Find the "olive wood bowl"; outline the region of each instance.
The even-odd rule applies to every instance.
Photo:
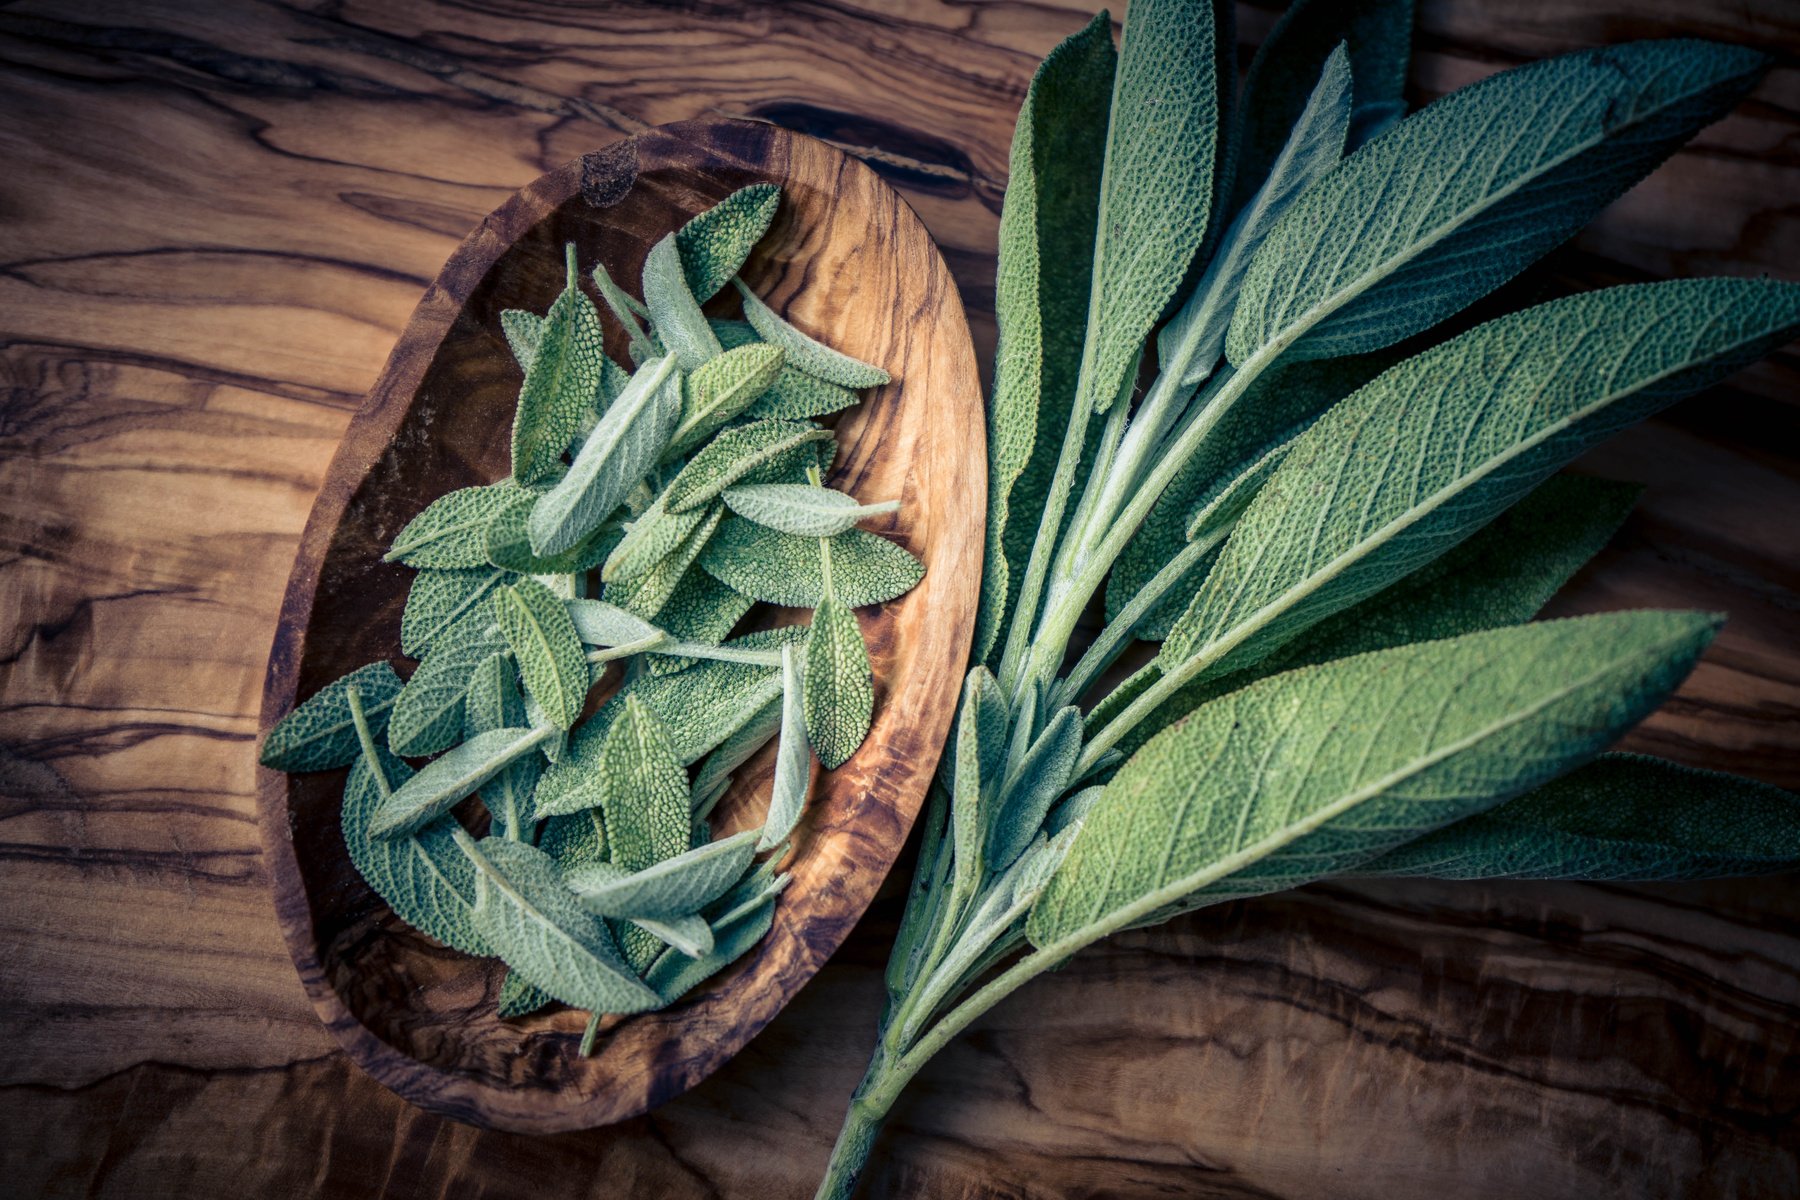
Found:
[[[776,905],[773,928],[750,954],[663,1011],[607,1020],[593,1058],[576,1053],[586,1014],[562,1008],[507,1022],[494,1013],[503,967],[446,948],[400,923],[352,869],[338,826],[344,771],[289,776],[259,768],[259,816],[278,916],[302,981],[321,1018],[361,1067],[413,1104],[472,1123],[514,1131],[555,1132],[623,1121],[686,1090],[727,1060],[772,1019],[850,932],[900,851],[941,755],[970,649],[982,564],[986,479],[983,410],[970,334],[955,284],[926,229],[902,200],[865,165],[816,140],[764,124],[720,119],[657,127],[542,176],[499,207],[461,244],[424,296],[337,451],[300,542],[266,676],[261,723],[264,732],[297,701],[352,668],[398,654],[399,619],[413,571],[380,560],[398,529],[440,494],[507,475],[509,431],[521,376],[501,336],[499,313],[510,307],[543,312],[564,284],[563,242],[575,241],[585,271],[597,259],[629,287],[655,240],[740,186],[770,180],[784,190],[779,216],[743,274],[764,300],[825,343],[886,368],[894,379],[835,421],[841,449],[829,482],[866,500],[902,499],[900,512],[864,526],[894,538],[926,562],[925,580],[903,598],[858,612],[874,665],[877,700],[872,734],[848,764],[815,777],[815,791],[785,867],[794,877]],[[768,802],[773,747],[742,768],[713,820],[720,833],[758,825]],[[610,351],[625,362],[621,333],[607,317]]]

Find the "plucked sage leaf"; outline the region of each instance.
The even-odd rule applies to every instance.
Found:
[[[515,971],[509,969],[503,978],[497,1002],[497,1015],[503,1019],[511,1019],[532,1014],[555,1002],[554,998],[531,983]]]
[[[985,662],[997,645],[1006,615],[1016,601],[1073,400],[1084,340],[1093,257],[1092,250],[1116,57],[1109,18],[1102,12],[1080,32],[1059,44],[1036,70],[1018,119],[1010,151],[1010,174],[1001,217],[995,303],[998,331],[994,381],[989,407],[989,490],[988,525],[975,658]]]
[[[456,742],[462,730],[466,690],[477,667],[492,654],[508,648],[492,617],[491,598],[482,601],[437,638],[396,699],[388,721],[387,738],[390,749],[403,756],[420,756],[444,750]]]
[[[671,1003],[749,951],[766,933],[772,924],[775,896],[770,894],[730,921],[720,921],[713,926],[714,946],[710,953],[699,959],[691,959],[674,952],[658,958],[645,975],[645,981],[661,995],[666,1003]]]
[[[369,834],[376,838],[393,838],[416,831],[477,790],[512,763],[533,752],[551,735],[546,728],[504,728],[478,734],[434,759],[385,799],[369,820]]]
[[[746,872],[756,852],[757,830],[748,830],[682,853],[632,873],[612,863],[591,864],[564,872],[564,880],[584,908],[599,916],[672,920],[696,913],[723,894]]]
[[[786,841],[797,825],[804,810],[811,782],[811,768],[805,711],[802,673],[794,646],[782,647],[782,702],[780,712],[780,732],[769,807],[757,846],[758,851],[770,850]]]
[[[696,914],[687,914],[671,920],[641,917],[630,918],[630,925],[691,959],[697,959],[711,952],[713,945],[712,931],[705,919]]]
[[[618,286],[602,264],[597,263],[592,272],[592,278],[601,297],[627,334],[630,358],[636,367],[666,354],[659,339],[646,331],[638,319],[648,315],[647,309]]]
[[[558,554],[540,556],[533,551],[528,528],[529,517],[540,497],[530,492],[521,492],[495,514],[485,532],[485,550],[490,563],[515,573],[538,575],[572,574],[593,569],[609,555],[621,536],[616,528],[603,525],[583,541]]]
[[[1117,744],[1127,754],[1204,701],[1275,672],[1414,642],[1430,641],[1527,621],[1618,531],[1639,491],[1637,486],[1566,474],[1552,477],[1500,517],[1433,562],[1363,602],[1318,623],[1252,667],[1215,678],[1201,678],[1179,689]],[[1098,729],[1160,674],[1154,662],[1144,668],[1144,677],[1121,685],[1090,713],[1088,729]]]
[[[781,693],[780,669],[753,664],[708,660],[674,674],[644,676],[630,686],[630,691],[653,709],[670,729],[678,755],[685,764],[694,762],[751,722]],[[806,626],[797,626],[782,631],[784,636],[804,635]],[[742,644],[754,635],[727,644]]]
[[[549,816],[545,821],[536,844],[556,861],[558,868],[565,874],[579,868],[608,861],[608,847],[606,842],[603,813],[596,807],[590,807],[566,814]]]
[[[517,663],[526,689],[556,729],[568,730],[582,711],[589,685],[589,674],[581,638],[563,602],[538,580],[526,578],[497,591],[492,603],[496,619]]]
[[[1410,54],[1413,17],[1413,0],[1293,0],[1258,49],[1246,78],[1239,114],[1233,210],[1242,208],[1267,178],[1306,104],[1326,61],[1340,45],[1346,45],[1354,86],[1349,149],[1354,149],[1401,118],[1405,110],[1404,91]]]
[[[820,553],[821,539],[794,537],[739,517],[727,516],[699,557],[700,566],[738,593],[770,603],[794,607],[818,607],[824,594]],[[853,528],[830,539],[838,597],[845,606],[853,608],[885,602],[906,593],[924,576],[924,565],[903,548],[877,535]]]
[[[1408,843],[1356,869],[1358,876],[1427,876],[1452,879],[1682,880],[1786,871],[1800,865],[1800,797],[1764,783],[1639,755],[1609,754],[1530,793]]]
[[[678,383],[672,358],[665,357],[641,368],[587,438],[564,478],[540,497],[527,522],[532,552],[541,555],[556,554],[578,545],[591,536],[660,458],[679,415]]]
[[[1094,244],[1093,276],[1078,402],[1102,412],[1113,403],[1130,364],[1185,277],[1208,232],[1220,180],[1216,162],[1219,102],[1213,5],[1208,0],[1140,0],[1125,29],[1114,88]]]
[[[674,456],[688,452],[746,411],[780,376],[786,356],[777,346],[756,343],[725,351],[692,371],[685,379],[681,421],[671,439],[669,453]]]
[[[642,276],[642,288],[645,304],[659,340],[685,372],[693,372],[722,353],[722,348],[700,308],[699,301],[689,288],[674,233],[659,239],[647,255]]]
[[[485,659],[472,676],[465,699],[463,737],[466,742],[477,735],[499,729],[525,727],[530,723],[516,682],[517,676],[510,655],[498,652]],[[533,819],[532,795],[545,767],[540,755],[525,755],[506,767],[480,788],[481,798],[492,818],[495,835],[522,841]]]
[[[343,796],[341,829],[350,859],[361,876],[402,921],[430,937],[466,953],[486,957],[493,953],[475,927],[471,910],[475,895],[474,870],[456,845],[445,821],[430,823],[412,836],[387,840],[370,837],[369,821],[397,784],[402,786],[414,775],[411,766],[374,743],[372,737],[352,767]]]
[[[329,770],[355,762],[361,752],[348,695],[351,688],[359,692],[363,710],[377,737],[383,732],[403,685],[387,661],[362,666],[320,689],[275,725],[266,736],[260,754],[261,764],[272,769],[289,772]]]
[[[1087,815],[1067,859],[1031,912],[1027,932],[1037,946],[1069,951],[1168,907],[1287,887],[1357,867],[1393,847],[1529,790],[1592,757],[1655,707],[1684,678],[1719,625],[1709,614],[1640,612],[1552,621],[1391,649],[1271,677],[1214,701],[1150,741],[1125,764]]]
[[[1250,664],[1315,622],[1362,599],[1443,553],[1590,445],[1765,354],[1800,328],[1800,286],[1761,280],[1684,280],[1611,288],[1558,300],[1489,322],[1394,367],[1326,414],[1305,433],[1244,514],[1203,587],[1164,644],[1158,663],[1165,672]]]
[[[543,316],[524,310],[504,310],[500,315],[502,330],[509,348],[521,370],[528,370],[539,346],[546,321]]]
[[[600,760],[608,845],[612,862],[629,871],[640,871],[688,849],[690,803],[688,777],[660,717],[634,696],[627,696],[621,713],[610,728]]]
[[[586,645],[608,647],[625,646],[653,639],[661,632],[656,626],[629,611],[602,600],[576,599],[562,602],[581,641]]]
[[[1361,353],[1388,346],[1445,318],[1504,282],[1574,232],[1701,128],[1727,112],[1758,79],[1768,60],[1750,49],[1674,39],[1582,51],[1506,71],[1454,92],[1405,120],[1345,160],[1283,214],[1248,268],[1227,340],[1227,354],[1234,365],[1281,348],[1290,359]]]
[[[1079,709],[1070,705],[1060,710],[1038,737],[995,803],[983,843],[984,855],[989,870],[1000,871],[1017,859],[1039,832],[1053,803],[1062,796],[1072,780],[1082,745],[1082,715]]]
[[[670,513],[666,510],[666,491],[661,493],[643,513],[629,524],[623,537],[608,556],[602,568],[602,578],[604,582],[627,581],[640,577],[654,567],[679,545],[709,514],[705,507],[697,508],[681,513]]]
[[[704,512],[702,520],[666,555],[647,572],[631,580],[617,580],[607,585],[605,594],[608,600],[646,619],[658,616],[698,558],[725,516],[723,505],[714,504]]]
[[[778,531],[804,537],[829,537],[854,527],[859,521],[898,511],[899,500],[865,505],[848,494],[831,489],[803,484],[770,483],[734,486],[723,491],[724,502],[738,515]]]
[[[661,998],[635,976],[620,954],[603,922],[582,910],[565,886],[553,860],[543,852],[525,844],[490,838],[478,843],[466,840],[460,843],[477,868],[477,897],[473,911],[478,929],[514,971],[555,999],[593,1012],[630,1013],[661,1007]]]
[[[704,303],[724,287],[741,268],[772,223],[780,202],[780,189],[772,183],[756,183],[737,190],[684,224],[674,236],[688,287],[698,302]]]
[[[491,566],[453,569],[422,569],[415,574],[402,617],[400,638],[402,653],[416,659],[422,658],[437,637],[486,600],[497,587],[512,580],[513,573]]]
[[[685,574],[657,616],[658,625],[680,640],[717,644],[724,639],[756,602],[742,595],[704,570],[697,562]],[[647,669],[654,674],[669,673],[692,665],[693,660],[652,656]]]
[[[565,247],[567,278],[564,290],[552,304],[542,326],[520,392],[512,433],[511,450],[514,477],[523,484],[541,483],[555,474],[564,452],[581,427],[584,415],[591,414],[595,397],[601,387],[605,360],[603,332],[597,311],[581,289],[573,244]]]
[[[413,567],[444,569],[489,566],[486,549],[486,528],[503,507],[529,492],[509,483],[458,489],[440,497],[404,527],[385,556],[383,561],[399,561]]]
[[[859,625],[852,610],[840,601],[833,586],[829,541],[825,542],[824,594],[815,612],[806,645],[803,691],[804,723],[807,735],[823,767],[832,770],[846,762],[867,737],[872,719],[874,697],[871,665]]]
[[[856,391],[815,377],[784,364],[772,384],[742,412],[748,420],[773,419],[799,420],[835,413],[858,402]],[[727,352],[739,347],[758,343],[759,337],[747,321],[709,319],[709,323]]]
[[[678,513],[702,506],[717,498],[724,490],[791,451],[808,443],[831,440],[831,432],[805,422],[763,421],[728,429],[697,453],[671,481],[663,495],[668,513]]]
[[[892,379],[888,372],[877,366],[863,362],[823,344],[796,328],[762,302],[739,278],[732,281],[743,299],[745,317],[764,341],[781,349],[788,364],[814,377],[849,388],[862,388],[884,385]]]

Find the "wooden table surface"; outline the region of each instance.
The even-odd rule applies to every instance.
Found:
[[[1012,119],[1035,61],[1087,15],[1078,0],[631,4],[25,0],[0,6],[0,537],[0,1181],[10,1195],[212,1196],[771,1197],[808,1195],[871,1042],[897,901],[892,884],[835,960],[738,1059],[684,1098],[617,1128],[538,1139],[480,1131],[411,1110],[351,1065],[312,1015],[277,932],[253,820],[253,742],[265,657],[296,540],[335,444],[426,283],[473,223],[529,178],[641,127],[712,112],[758,116],[849,147],[897,186],[938,238],[965,294],[984,361],[991,352],[993,249]],[[1010,999],[936,1060],[898,1110],[873,1165],[872,1196],[1588,1197],[1800,1195],[1800,887],[1791,879],[1668,886],[1337,884],[1213,910],[1109,942]],[[1595,453],[1586,469],[1649,484],[1627,529],[1556,607],[1567,612],[1658,604],[1727,609],[1733,619],[1686,687],[1629,745],[1800,787],[1800,360],[1793,348]],[[1424,98],[1503,66],[1581,45],[1640,36],[1709,35],[1774,51],[1779,64],[1750,100],[1607,213],[1552,265],[1576,283],[1708,273],[1800,275],[1800,6],[1780,0],[1424,0],[1415,79]],[[1273,19],[1260,4],[1239,10],[1247,41]]]

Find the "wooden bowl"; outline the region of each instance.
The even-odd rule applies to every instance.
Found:
[[[877,705],[871,737],[844,767],[820,776],[787,867],[794,879],[778,903],[772,930],[752,953],[665,1011],[615,1020],[590,1059],[575,1049],[587,1014],[564,1010],[503,1022],[493,1011],[503,968],[444,948],[395,919],[350,866],[338,824],[343,772],[289,776],[259,768],[261,826],[279,918],[303,983],[322,1019],[365,1070],[416,1105],[480,1125],[546,1133],[622,1121],[684,1091],[728,1059],[768,1022],[846,937],[900,850],[938,762],[969,654],[982,564],[986,481],[983,412],[971,339],[955,285],[923,224],[865,165],[816,140],[759,123],[711,119],[654,129],[550,172],[513,196],[463,242],[422,300],[336,454],[301,541],[267,672],[261,722],[265,731],[297,701],[358,664],[398,656],[398,626],[412,571],[379,559],[402,525],[442,493],[506,476],[509,432],[520,376],[502,340],[498,314],[508,307],[543,311],[563,285],[563,242],[576,241],[584,265],[599,259],[617,279],[634,284],[653,242],[732,190],[759,180],[782,185],[781,213],[743,274],[768,303],[829,344],[888,369],[895,379],[836,422],[841,448],[832,483],[863,498],[904,501],[883,531],[925,560],[927,575],[905,598],[859,613],[876,670]],[[742,768],[714,820],[728,832],[759,823],[770,791],[771,752]]]

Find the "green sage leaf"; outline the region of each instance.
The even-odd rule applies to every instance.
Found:
[[[865,505],[848,494],[831,489],[804,484],[771,483],[734,486],[723,491],[724,502],[738,515],[778,531],[802,537],[830,537],[854,527],[859,521],[898,511],[899,500]]]
[[[355,762],[361,753],[348,696],[350,689],[359,691],[364,712],[377,737],[384,731],[403,685],[387,661],[362,666],[322,688],[276,724],[266,736],[259,756],[263,766],[286,772],[325,771]]]
[[[564,879],[583,907],[597,916],[673,920],[696,913],[723,894],[745,873],[756,853],[757,830],[747,830],[727,838],[684,852],[633,873],[611,863],[586,865],[564,873]]]
[[[529,517],[539,499],[536,494],[522,491],[496,513],[485,531],[486,556],[491,563],[514,573],[534,575],[567,575],[591,570],[605,560],[622,536],[616,528],[602,526],[581,542],[558,554],[540,556],[533,551],[528,528]]]
[[[704,506],[681,513],[669,513],[666,509],[666,490],[635,520],[628,525],[623,538],[609,555],[602,569],[602,579],[606,582],[634,580],[647,573],[680,545],[710,513]]]
[[[517,676],[509,654],[497,653],[490,656],[475,670],[465,697],[463,735],[465,742],[477,735],[500,729],[525,727],[530,724],[516,681]],[[482,801],[492,817],[495,835],[523,841],[533,819],[532,796],[545,765],[540,755],[524,755],[497,774],[480,789]]]
[[[486,529],[503,507],[529,492],[509,483],[496,485],[462,488],[440,497],[404,527],[385,556],[383,561],[399,561],[413,567],[442,569],[484,567],[489,565],[486,549]]]
[[[802,677],[794,646],[782,647],[782,702],[780,710],[780,730],[770,803],[756,848],[760,851],[771,850],[785,842],[798,824],[807,802],[811,779],[811,770]]]
[[[771,894],[758,900],[746,911],[729,921],[716,922],[713,927],[714,945],[712,952],[697,960],[672,952],[658,959],[645,976],[645,981],[659,992],[666,1003],[671,1003],[747,953],[767,932],[773,922],[775,896]]]
[[[821,539],[795,537],[735,516],[726,518],[699,557],[701,567],[740,594],[770,603],[793,607],[817,607],[823,599],[823,578],[820,553]],[[895,543],[854,527],[830,539],[837,593],[842,604],[852,609],[893,599],[909,591],[924,575],[924,564]]]
[[[581,428],[584,416],[592,413],[594,399],[602,384],[605,358],[602,329],[597,311],[580,287],[574,245],[566,246],[567,283],[545,317],[521,389],[512,432],[511,451],[514,477],[524,485],[545,481],[556,473],[565,450]]]
[[[788,364],[807,374],[844,387],[856,389],[884,385],[892,379],[888,372],[877,366],[863,362],[823,344],[796,328],[762,302],[739,278],[734,283],[743,300],[745,317],[764,341],[781,349]]]
[[[722,347],[708,324],[695,295],[689,288],[674,233],[659,239],[646,257],[642,278],[644,300],[658,337],[684,372],[693,372],[722,353]]]
[[[514,971],[555,999],[592,1012],[629,1013],[661,1007],[662,999],[635,976],[620,954],[603,922],[582,910],[564,884],[554,862],[544,852],[525,844],[490,838],[478,843],[462,842],[477,870],[477,897],[473,911],[478,929]]]
[[[687,286],[700,304],[710,299],[736,275],[774,220],[780,201],[780,188],[773,183],[757,183],[741,188],[693,218],[674,235]]]
[[[783,369],[784,354],[778,347],[757,343],[726,351],[698,367],[685,379],[682,417],[668,449],[671,456],[688,452],[743,413],[776,382]]]
[[[1073,778],[1082,745],[1082,715],[1079,709],[1070,705],[1060,710],[1038,737],[994,805],[983,843],[985,860],[990,871],[1001,871],[1018,858],[1041,830],[1052,804],[1062,796]]]
[[[513,573],[491,566],[442,570],[424,569],[418,571],[410,588],[401,623],[401,648],[403,654],[416,659],[422,658],[436,639],[465,615],[484,603],[495,588],[512,580]]]
[[[411,777],[376,809],[368,825],[370,836],[385,839],[415,832],[487,783],[509,765],[538,748],[551,733],[543,728],[502,728],[477,735],[445,752]]]
[[[508,647],[494,622],[490,600],[484,600],[438,637],[396,699],[387,728],[388,747],[401,756],[421,756],[444,750],[456,742],[463,727],[465,695],[475,670],[491,655]]]
[[[664,493],[664,502],[669,513],[680,513],[709,503],[734,484],[807,443],[831,440],[831,432],[803,422],[763,421],[726,430],[695,455],[672,480]]]
[[[556,554],[576,546],[592,535],[651,469],[665,447],[679,416],[678,388],[672,358],[663,358],[640,369],[590,434],[565,477],[540,497],[527,522],[532,552],[541,555]]]
[[[1387,650],[1273,676],[1203,706],[1144,746],[1119,772],[1086,817],[1068,857],[1029,915],[1028,934],[1035,944],[1061,954],[1169,908],[1284,888],[1353,869],[1394,847],[1525,792],[1590,758],[1657,706],[1684,678],[1720,623],[1708,614],[1641,612],[1545,622]]]
[[[724,506],[715,504],[704,512],[702,521],[689,531],[686,537],[648,571],[634,579],[614,581],[606,586],[608,600],[646,619],[658,616],[698,558],[725,516]]]
[[[1578,229],[1696,132],[1728,111],[1753,85],[1768,61],[1755,51],[1695,41],[1659,41],[1586,50],[1503,72],[1445,96],[1353,154],[1284,212],[1248,269],[1226,343],[1233,365],[1281,347],[1289,359],[1329,357],[1378,350],[1433,325],[1499,285]]]
[[[541,342],[545,318],[526,310],[504,310],[500,315],[501,327],[509,348],[521,370],[528,370]]]
[[[871,724],[874,702],[872,670],[865,643],[853,611],[839,600],[832,585],[830,549],[826,542],[824,595],[815,611],[806,646],[806,666],[803,688],[804,723],[807,735],[823,767],[833,770],[848,760],[866,739]]]
[[[526,690],[542,709],[549,722],[558,729],[569,730],[582,710],[589,686],[589,674],[581,638],[563,602],[535,579],[526,578],[497,592],[492,605],[503,635],[517,662]]]
[[[1573,879],[1611,881],[1670,881],[1779,872],[1800,867],[1800,797],[1768,784],[1639,755],[1609,754],[1530,793],[1411,841],[1356,869],[1360,876],[1427,876],[1452,879]]]

